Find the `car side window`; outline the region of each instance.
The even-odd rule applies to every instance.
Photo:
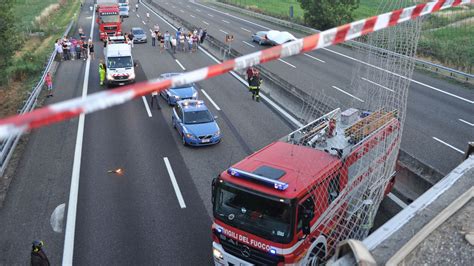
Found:
[[[184,122],[183,119],[183,115],[182,108],[178,105],[177,104],[178,108],[178,109],[177,113],[180,120],[181,119],[182,122]]]

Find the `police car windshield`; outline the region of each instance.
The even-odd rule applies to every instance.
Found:
[[[142,35],[146,33],[141,29],[135,29],[137,30],[133,30],[132,33],[135,35]]]
[[[212,116],[208,110],[202,110],[200,111],[190,111],[184,112],[184,123],[187,124],[193,124],[208,123],[213,121],[213,117]]]
[[[217,188],[214,209],[214,217],[230,225],[268,240],[280,243],[288,243],[292,240],[291,212],[292,208],[289,204],[265,197],[246,192],[226,185],[222,185]]]
[[[132,66],[132,60],[130,56],[125,56],[121,57],[111,57],[107,58],[107,66],[109,69],[124,68],[131,68]]]

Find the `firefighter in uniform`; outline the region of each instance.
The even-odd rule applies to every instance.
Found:
[[[259,102],[260,96],[259,97],[260,86],[262,81],[260,78],[259,73],[257,69],[253,67],[250,67],[247,71],[247,77],[249,85],[249,90],[252,94],[252,99],[257,101],[258,102]]]

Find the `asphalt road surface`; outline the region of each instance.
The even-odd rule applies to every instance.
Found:
[[[82,156],[75,156],[78,118],[34,131],[11,185],[5,205],[0,211],[0,264],[27,264],[31,240],[43,239],[52,264],[61,264],[63,247],[73,250],[73,262],[78,265],[107,264],[211,265],[211,180],[229,166],[290,132],[293,127],[266,103],[253,102],[246,87],[234,77],[228,74],[198,83],[199,96],[218,119],[224,141],[215,146],[200,148],[183,147],[177,133],[171,126],[171,108],[160,99],[161,111],[150,105],[150,98],[146,97],[100,112],[86,116],[83,129]],[[216,63],[204,52],[172,54],[166,51],[162,53],[150,41],[145,44],[134,44],[133,55],[138,64],[136,69],[138,81],[156,78],[163,73],[190,70]],[[94,22],[94,37],[97,59],[91,62],[89,76],[86,80],[86,60],[62,62],[55,76],[55,96],[46,102],[51,103],[80,96],[85,87],[91,93],[107,89],[98,85],[98,64],[102,54],[102,45],[98,40],[97,26]],[[80,163],[80,171],[73,242],[64,242],[64,229],[54,233],[51,227],[51,214],[58,205],[69,202],[72,167]],[[133,27],[141,27],[148,32],[158,23],[163,31],[175,31],[152,12],[148,23],[144,6],[140,6],[138,13],[130,11],[130,18],[124,20],[124,30],[128,31]],[[457,109],[468,111],[473,106],[420,87],[418,96],[427,105],[440,102],[455,109],[450,117],[458,117]],[[326,62],[322,69],[330,69],[331,62],[342,68],[348,61],[329,52],[313,53]],[[88,35],[93,14],[86,8],[80,13],[79,23]],[[229,27],[243,22],[239,20],[228,23],[216,20],[220,13],[212,13],[216,21],[209,21],[208,31],[212,34],[224,23]],[[196,17],[205,10],[186,2],[181,8],[189,19]],[[393,202],[387,201],[379,224],[400,209]],[[288,60],[299,69],[301,64],[310,64],[316,72],[319,61],[302,62],[311,58],[299,59],[295,57]],[[271,71],[293,72],[286,63],[274,62]],[[450,84],[450,89],[464,97],[470,97],[469,91]],[[435,151],[445,152],[453,157],[460,156],[442,144]],[[423,130],[427,114],[423,113],[414,123]],[[339,76],[328,71],[326,79],[338,80]],[[124,175],[116,175],[107,171],[123,168]],[[420,81],[427,82],[436,79],[420,75]],[[460,140],[453,136],[453,143],[462,147]],[[302,77],[304,72],[288,76]],[[436,146],[436,142],[428,142],[427,146]],[[245,23],[245,29],[255,30]],[[90,0],[84,4],[87,8],[91,4]],[[459,132],[466,132],[459,124]],[[129,1],[132,8],[136,1]],[[430,152],[419,149],[421,154]],[[241,40],[247,32],[236,39]],[[88,81],[83,88],[83,79]],[[68,211],[75,206],[67,206]]]
[[[415,72],[409,90],[407,110],[407,116],[402,144],[402,149],[443,174],[447,173],[460,163],[463,152],[468,142],[474,139],[474,87],[452,82],[420,72]],[[344,107],[349,107],[360,99],[365,100],[367,96],[350,88],[354,70],[357,68],[357,56],[354,51],[339,46],[320,50],[267,63],[263,67],[311,95],[316,91],[334,98]],[[235,37],[231,47],[243,54],[254,52],[267,47],[252,42],[251,33],[272,29],[279,30],[290,30],[228,10],[217,8],[203,1],[167,0],[152,0],[176,16],[198,27],[206,28],[209,34],[223,42],[226,34],[231,34]],[[291,32],[297,37],[303,37],[299,32]],[[378,85],[367,83],[378,88]]]

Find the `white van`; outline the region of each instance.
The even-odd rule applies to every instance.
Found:
[[[106,76],[106,82],[107,86],[116,85],[123,85],[135,82],[135,75],[134,66],[135,66],[132,55],[130,45],[123,43],[113,43],[108,45],[107,46],[105,52]]]

